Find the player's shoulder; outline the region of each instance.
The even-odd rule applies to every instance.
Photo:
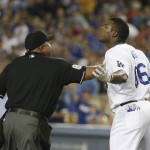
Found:
[[[143,59],[148,60],[147,56],[145,54],[142,50],[136,49],[136,53],[139,54],[137,55]]]
[[[136,51],[135,49],[136,53],[141,54],[139,55],[144,55],[145,56],[144,52],[142,50],[136,49]]]
[[[105,54],[105,56],[111,56],[109,57],[114,56],[119,56],[123,55],[123,56],[127,55],[126,50],[125,52],[126,46],[126,44],[119,44],[109,49],[108,50]]]

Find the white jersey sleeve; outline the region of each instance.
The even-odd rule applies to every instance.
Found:
[[[118,48],[118,51],[116,47],[115,49],[112,49],[107,52],[105,56],[105,61],[107,70],[109,70],[109,73],[113,73],[119,70],[124,70],[127,74],[128,76],[129,74],[129,62],[127,57],[125,53],[124,55],[124,52],[118,52],[120,51]]]

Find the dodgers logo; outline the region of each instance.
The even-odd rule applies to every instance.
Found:
[[[122,62],[118,61],[117,62],[117,66],[123,68],[124,68],[124,64]]]

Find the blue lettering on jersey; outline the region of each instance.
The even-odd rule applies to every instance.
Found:
[[[137,57],[137,56],[135,52],[133,51],[131,51],[132,56],[135,60]]]
[[[122,62],[118,61],[117,62],[117,66],[120,67],[124,68],[124,64]]]
[[[132,112],[133,111],[140,110],[140,107],[135,104],[130,104],[132,105],[128,105],[127,108],[127,112]]]

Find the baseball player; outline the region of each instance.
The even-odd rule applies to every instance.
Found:
[[[148,60],[142,51],[136,49],[130,45],[125,43],[127,38],[129,34],[129,29],[127,24],[122,20],[118,18],[112,18],[102,26],[99,30],[98,35],[98,39],[106,45],[108,49],[105,55],[105,59],[103,65],[99,66],[99,68],[93,71],[93,75],[102,81],[107,82],[108,86],[107,90],[109,99],[110,106],[115,115],[114,118],[111,130],[110,139],[110,150],[150,150],[150,102],[146,100],[149,98],[150,83],[149,79],[150,73],[149,62]]]

